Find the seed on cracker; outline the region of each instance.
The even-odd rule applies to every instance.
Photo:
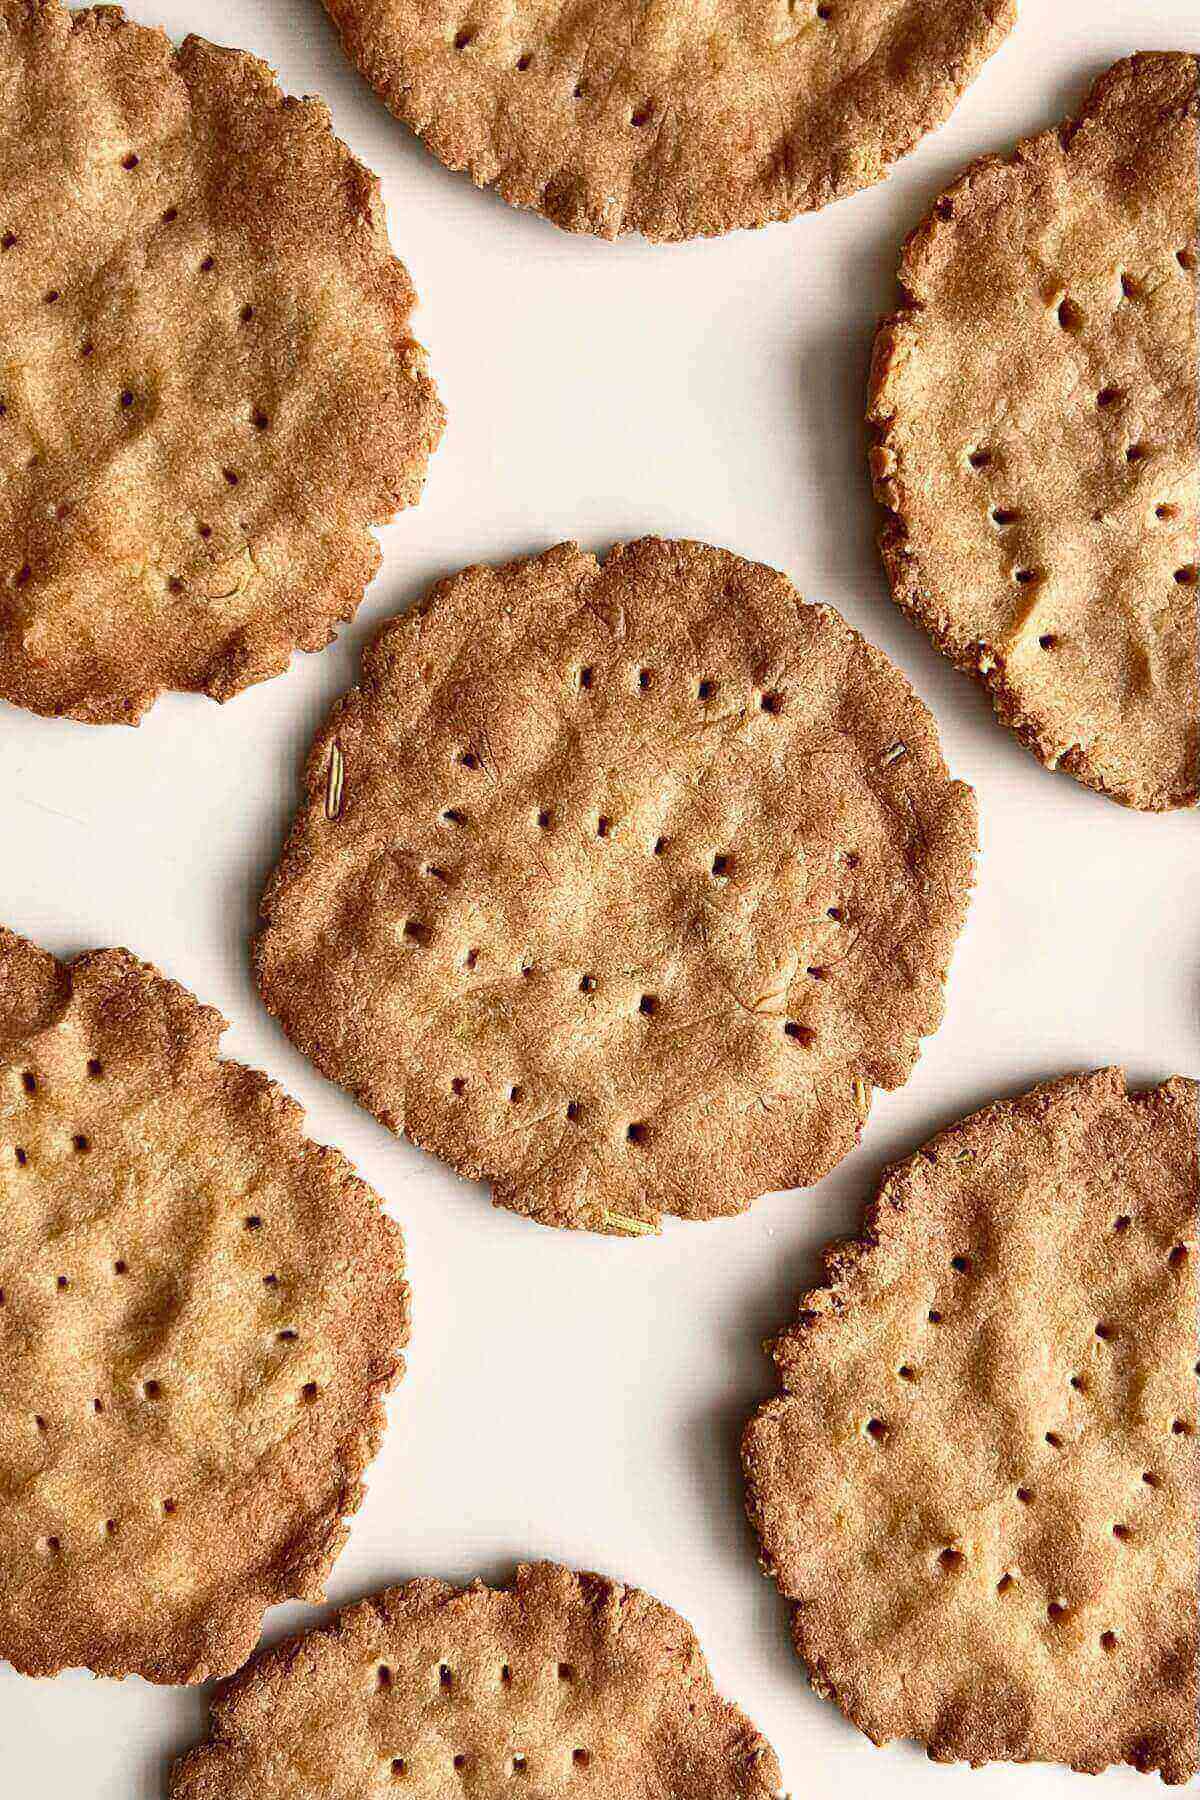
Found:
[[[381,1443],[384,1395],[399,1378],[409,1310],[400,1233],[340,1156],[303,1138],[300,1109],[262,1074],[216,1056],[222,1017],[122,949],[92,952],[66,965],[0,929],[0,1655],[29,1675],[80,1665],[113,1677],[135,1672],[155,1682],[196,1682],[237,1669],[257,1642],[265,1609],[291,1598],[317,1599],[363,1494],[362,1474]]]
[[[694,1633],[682,1618],[643,1592],[548,1563],[521,1567],[511,1588],[454,1587],[426,1579],[381,1592],[338,1614],[330,1625],[258,1656],[213,1700],[210,1739],[175,1765],[171,1800],[290,1800],[296,1795],[398,1792],[417,1800],[437,1795],[521,1793],[636,1800],[780,1800],[780,1773],[774,1753],[740,1709],[718,1696]]]
[[[468,0],[432,7],[419,0],[324,0],[348,53],[394,113],[420,135],[436,157],[518,206],[532,208],[565,229],[612,238],[631,230],[662,241],[717,234],[810,211],[882,179],[889,165],[941,121],[1016,21],[1016,0],[742,0],[718,7],[681,0],[593,0],[584,6],[559,0]]]
[[[1194,804],[1200,794],[1200,576],[1200,355],[1197,341],[1200,195],[1199,64],[1192,54],[1135,55],[1099,80],[1078,117],[970,168],[941,198],[905,247],[899,272],[904,304],[877,336],[870,398],[875,489],[888,514],[880,543],[895,599],[949,657],[984,683],[1000,717],[1041,760],[1126,805],[1154,811]]]
[[[641,1237],[666,1213],[701,1219],[738,1212],[766,1190],[813,1183],[854,1146],[875,1086],[899,1086],[942,1015],[944,977],[969,899],[976,834],[974,795],[947,776],[932,719],[898,672],[827,607],[804,605],[783,575],[702,544],[649,539],[615,549],[602,565],[570,543],[502,568],[473,567],[436,587],[420,609],[388,626],[365,657],[361,684],[338,705],[309,756],[304,804],[265,896],[254,960],[263,997],[300,1048],[388,1125],[493,1189],[497,1202],[546,1223]]]
[[[1119,1069],[1071,1076],[975,1114],[887,1173],[858,1240],[826,1252],[826,1283],[802,1299],[798,1320],[773,1347],[783,1389],[752,1421],[743,1444],[749,1508],[765,1567],[792,1605],[793,1636],[815,1687],[875,1742],[915,1738],[936,1761],[1052,1761],[1092,1774],[1122,1762],[1180,1784],[1197,1772],[1197,1588],[1200,1499],[1197,1435],[1200,1088],[1182,1079],[1130,1093]]]
[[[284,98],[262,61],[191,37],[179,48],[108,6],[71,13],[53,0],[0,0],[0,699],[90,722],[136,722],[162,689],[202,690],[220,701],[285,668],[294,649],[319,650],[357,607],[380,558],[370,528],[417,501],[444,416],[408,322],[416,299],[406,271],[390,253],[377,181],[334,136],[322,101]]]

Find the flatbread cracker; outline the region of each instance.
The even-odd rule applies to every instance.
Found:
[[[718,234],[810,211],[882,179],[889,165],[942,120],[1017,19],[1015,0],[730,0],[720,5],[683,0],[471,0],[324,0],[350,56],[390,107],[445,164],[495,188],[508,203],[534,209],[564,229],[612,238],[631,230],[662,241]]]
[[[196,1682],[237,1669],[257,1642],[265,1608],[291,1598],[314,1599],[344,1542],[384,1425],[382,1396],[398,1381],[409,1313],[400,1234],[341,1156],[302,1137],[300,1109],[262,1074],[216,1057],[222,1017],[122,949],[93,952],[66,966],[8,931],[0,932],[0,1654],[25,1674],[46,1675],[72,1665],[160,1682]]]
[[[1200,215],[1197,58],[1157,53],[1120,62],[1097,83],[1078,118],[1021,144],[1012,158],[980,161],[947,191],[906,245],[899,273],[905,304],[878,333],[871,383],[872,465],[877,495],[890,512],[880,541],[895,600],[955,662],[984,682],[1001,717],[1042,760],[1126,805],[1153,811],[1192,805],[1200,794],[1197,604],[1200,597],[1200,346],[1197,341]]]
[[[548,1563],[519,1568],[513,1588],[455,1588],[427,1579],[385,1591],[341,1612],[327,1629],[299,1637],[256,1658],[213,1702],[210,1740],[175,1766],[171,1800],[308,1800],[312,1796],[396,1790],[412,1800],[460,1791],[479,1796],[519,1791],[522,1780],[540,1800],[588,1800],[776,1800],[781,1777],[774,1753],[740,1710],[717,1695],[699,1645],[686,1621],[643,1592]]]
[[[491,1181],[497,1203],[549,1224],[628,1234],[653,1230],[664,1212],[695,1220],[738,1212],[768,1189],[813,1183],[852,1148],[869,1109],[872,1085],[901,1085],[942,1014],[944,975],[968,905],[977,830],[973,793],[947,777],[932,719],[899,673],[828,607],[804,605],[783,575],[703,544],[647,539],[614,549],[603,566],[570,543],[500,568],[473,567],[434,588],[420,609],[388,625],[364,660],[362,683],[337,706],[309,754],[304,805],[264,897],[254,963],[262,995],[296,1044],[383,1121],[471,1177]]]
[[[283,98],[262,61],[191,37],[176,51],[162,33],[129,23],[116,7],[69,13],[53,0],[0,0],[0,634],[0,699],[90,722],[135,722],[163,688],[203,691],[220,701],[285,668],[293,649],[319,650],[354,612],[380,558],[369,528],[416,501],[444,419],[420,346],[408,335],[414,288],[389,249],[377,181],[332,134],[323,102]]]
[[[793,1636],[815,1687],[876,1742],[914,1737],[939,1761],[1055,1761],[1092,1774],[1122,1761],[1181,1784],[1197,1771],[1197,1581],[1200,1570],[1200,1470],[1197,1459],[1198,1085],[1179,1079],[1133,1094],[1114,1069],[1070,1077],[984,1111],[944,1132],[886,1176],[859,1240],[827,1251],[826,1284],[803,1298],[797,1323],[772,1347],[785,1390],[752,1422],[743,1445],[750,1509],[767,1570],[793,1605]]]

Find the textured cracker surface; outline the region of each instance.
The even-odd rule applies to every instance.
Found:
[[[323,102],[283,98],[262,61],[191,37],[176,51],[161,32],[130,24],[115,7],[70,13],[51,0],[0,0],[0,699],[92,722],[135,721],[163,688],[202,690],[219,700],[284,669],[293,649],[319,650],[357,606],[380,557],[369,526],[416,502],[444,417],[407,322],[416,298],[405,270],[391,255],[376,181],[333,136]]]
[[[969,901],[976,833],[974,794],[947,777],[931,717],[896,670],[827,607],[805,605],[782,574],[701,544],[648,539],[614,549],[603,566],[570,543],[502,568],[469,567],[386,628],[364,659],[362,681],[335,709],[309,754],[305,802],[263,900],[255,969],[265,1001],[300,1048],[387,1124],[494,1189],[496,1202],[550,1224],[623,1232],[650,1230],[664,1211],[693,1220],[737,1212],[765,1190],[813,1183],[854,1145],[875,1085],[899,1086],[942,1016],[944,975]]]
[[[1097,83],[1078,119],[1022,143],[1011,159],[985,158],[949,189],[905,247],[899,274],[906,304],[880,328],[869,396],[876,492],[891,514],[880,541],[895,599],[946,654],[985,683],[1000,716],[1041,758],[1124,804],[1153,811],[1193,804],[1200,790],[1197,671],[1200,521],[1197,60],[1186,54],[1152,54],[1119,63]]]
[[[362,1496],[361,1474],[380,1443],[383,1395],[399,1378],[409,1312],[400,1234],[339,1154],[302,1137],[300,1109],[262,1074],[216,1057],[222,1017],[121,949],[93,952],[66,966],[7,931],[0,934],[0,1655],[31,1675],[81,1663],[109,1676],[137,1672],[156,1682],[197,1681],[238,1668],[257,1641],[265,1608],[291,1597],[316,1598]]]
[[[773,1347],[785,1390],[750,1425],[744,1447],[750,1507],[766,1567],[793,1604],[793,1633],[816,1688],[875,1740],[917,1738],[936,1760],[1057,1760],[1092,1773],[1122,1761],[1182,1783],[1197,1769],[1197,1257],[1197,1085],[1183,1080],[1129,1094],[1119,1070],[1070,1077],[984,1111],[943,1133],[886,1177],[859,1240],[827,1252],[827,1284],[804,1297],[797,1324]]]
[[[651,0],[324,0],[350,55],[388,104],[444,163],[566,229],[612,238],[632,229],[655,239],[680,239],[785,219],[872,184],[946,114],[1016,21],[1016,0]]]
[[[492,1796],[526,1791],[540,1800],[667,1800],[772,1800],[781,1779],[773,1752],[739,1709],[718,1696],[694,1634],[683,1619],[643,1592],[551,1564],[522,1566],[511,1589],[456,1589],[430,1579],[387,1590],[341,1612],[328,1629],[299,1637],[255,1659],[213,1702],[210,1741],[177,1764],[171,1788],[173,1800],[309,1800],[396,1791],[408,1796]]]

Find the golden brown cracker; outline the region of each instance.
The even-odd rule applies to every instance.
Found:
[[[71,13],[52,0],[0,0],[0,699],[91,722],[135,722],[163,688],[201,690],[221,700],[285,668],[293,649],[319,650],[356,608],[380,558],[369,528],[416,502],[444,417],[408,323],[416,294],[389,247],[377,182],[334,136],[322,101],[283,98],[262,61],[191,37],[176,51],[162,32],[132,24],[113,6]]]
[[[508,203],[534,209],[564,229],[612,238],[631,230],[660,241],[709,235],[792,217],[881,180],[889,165],[941,121],[1016,21],[1016,0],[653,0],[342,0],[324,0],[351,57],[390,107],[445,164],[495,188]]]
[[[542,1800],[589,1800],[777,1800],[781,1775],[774,1754],[740,1709],[719,1697],[692,1629],[675,1613],[639,1590],[549,1564],[520,1567],[511,1589],[455,1588],[429,1579],[384,1591],[338,1614],[331,1625],[260,1655],[213,1700],[210,1740],[175,1766],[172,1800],[306,1800],[315,1793],[397,1792],[416,1800],[452,1792],[482,1797],[527,1787]]]
[[[1097,83],[1078,118],[1022,143],[1011,158],[980,161],[947,191],[906,245],[899,273],[905,303],[878,333],[871,386],[876,494],[890,513],[880,541],[894,597],[946,654],[985,683],[1001,719],[1044,761],[1129,806],[1157,810],[1194,804],[1200,791],[1197,604],[1200,561],[1200,392],[1198,385],[1198,64],[1192,55],[1155,53],[1120,62]]]
[[[1197,1771],[1197,1589],[1200,1525],[1197,1437],[1198,1088],[1187,1080],[1129,1093],[1118,1069],[1070,1077],[973,1115],[888,1172],[857,1241],[827,1251],[826,1284],[802,1299],[798,1321],[773,1347],[784,1391],[753,1420],[743,1445],[750,1508],[765,1566],[793,1607],[793,1635],[816,1688],[876,1742],[914,1737],[939,1761],[1059,1761],[1090,1773],[1123,1761],[1179,1784]]]
[[[308,758],[305,802],[265,896],[254,960],[262,995],[300,1049],[386,1123],[471,1177],[492,1182],[496,1202],[550,1224],[632,1234],[653,1229],[664,1211],[693,1220],[737,1212],[765,1190],[815,1182],[856,1142],[874,1085],[899,1086],[942,1016],[944,975],[968,905],[977,828],[972,791],[948,778],[930,716],[899,673],[826,606],[805,606],[782,574],[702,544],[647,539],[614,549],[602,565],[570,543],[500,568],[473,567],[434,588],[422,607],[388,626],[364,659],[362,682],[334,710]]]
[[[216,1056],[222,1017],[124,950],[95,951],[66,966],[7,931],[0,932],[0,1656],[27,1674],[50,1674],[69,1664],[162,1682],[198,1681],[237,1669],[257,1641],[265,1608],[293,1597],[314,1600],[347,1535],[343,1519],[360,1505],[364,1467],[380,1446],[384,1394],[398,1380],[409,1318],[401,1235],[339,1154],[303,1138],[300,1109],[262,1074]]]

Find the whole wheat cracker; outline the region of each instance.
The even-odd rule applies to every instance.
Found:
[[[1129,806],[1157,810],[1193,804],[1200,790],[1197,600],[1200,563],[1200,398],[1197,326],[1200,214],[1197,59],[1189,54],[1144,54],[1119,63],[1097,82],[1077,119],[1025,141],[1009,159],[986,157],[949,188],[906,245],[899,272],[904,306],[880,328],[871,379],[872,467],[878,498],[890,512],[880,542],[895,600],[953,660],[985,683],[1000,717],[1044,761]]]
[[[443,162],[565,229],[612,238],[631,230],[662,241],[717,234],[810,211],[882,179],[888,166],[941,121],[1016,21],[1016,0],[675,0],[347,0],[324,0],[349,55],[391,108]]]
[[[1197,1581],[1200,1570],[1200,1485],[1197,1458],[1198,1086],[1185,1080],[1129,1093],[1119,1069],[1071,1076],[985,1110],[944,1132],[887,1174],[858,1239],[826,1251],[826,1283],[802,1299],[797,1323],[772,1347],[784,1388],[754,1419],[743,1443],[749,1506],[766,1568],[793,1606],[793,1635],[815,1686],[876,1742],[915,1737],[936,1761],[1057,1760],[1089,1773],[1123,1761],[1179,1784],[1197,1771]]]
[[[603,565],[571,543],[499,568],[475,566],[436,586],[417,610],[390,623],[364,658],[361,684],[336,707],[309,753],[302,809],[264,896],[254,958],[261,993],[296,1045],[389,1126],[493,1189],[496,1202],[546,1223],[629,1234],[653,1230],[664,1211],[695,1220],[738,1212],[767,1189],[812,1183],[851,1149],[869,1110],[871,1087],[901,1085],[942,1014],[944,975],[969,902],[976,834],[974,794],[947,776],[932,719],[900,674],[827,606],[805,606],[782,574],[703,544],[646,539],[614,549]]]
[[[216,1056],[223,1018],[124,950],[94,951],[67,965],[0,929],[0,1655],[27,1674],[48,1675],[69,1664],[161,1682],[193,1682],[237,1669],[257,1641],[265,1608],[293,1597],[314,1600],[347,1535],[343,1519],[361,1504],[363,1470],[380,1445],[384,1395],[400,1376],[409,1317],[401,1235],[340,1155],[303,1138],[301,1109],[262,1074]]]
[[[380,558],[369,526],[416,502],[444,416],[408,322],[416,298],[405,269],[390,253],[377,181],[332,134],[323,102],[283,98],[262,61],[190,36],[179,49],[110,6],[70,13],[53,0],[0,0],[0,669],[0,697],[40,712],[95,722],[135,722],[163,688],[201,690],[221,700],[285,668],[293,649],[319,650],[356,608]]]
[[[698,1642],[686,1621],[642,1591],[544,1562],[519,1568],[513,1586],[501,1590],[422,1579],[376,1594],[339,1613],[330,1625],[259,1655],[213,1699],[210,1740],[175,1765],[171,1800],[306,1800],[313,1795],[398,1789],[406,1796],[493,1795],[523,1780],[540,1799],[614,1800],[774,1800],[781,1778],[774,1753],[743,1713],[717,1694]]]

